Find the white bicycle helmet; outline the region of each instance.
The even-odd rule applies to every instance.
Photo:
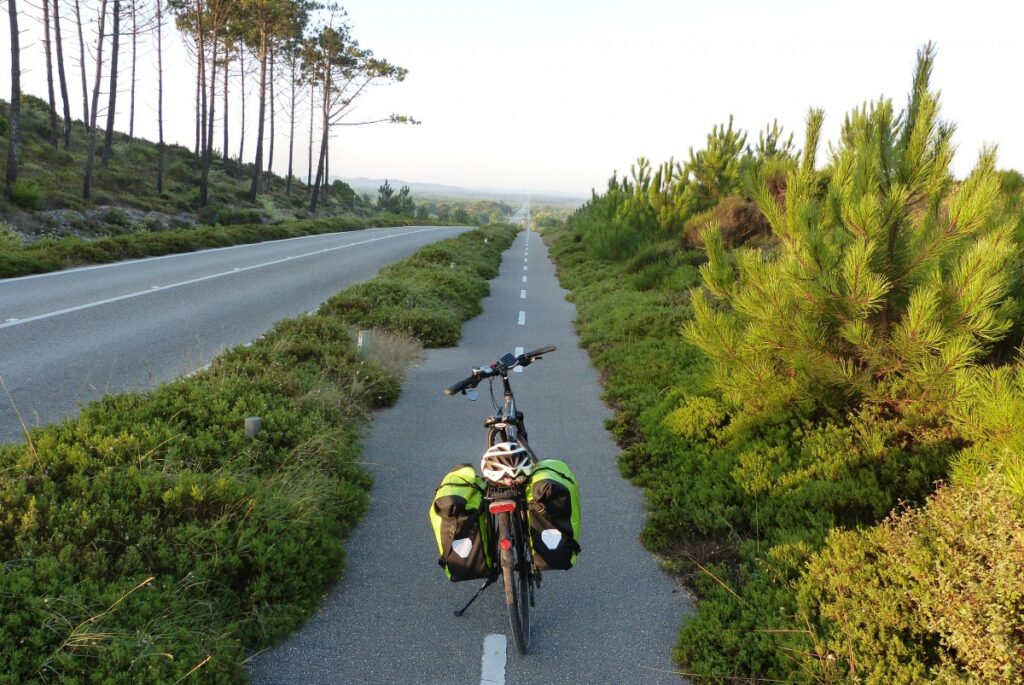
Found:
[[[525,447],[515,442],[502,442],[494,445],[487,450],[481,459],[481,471],[485,479],[494,482],[500,482],[507,478],[514,479],[520,477],[527,477],[532,473],[533,465],[529,453]]]

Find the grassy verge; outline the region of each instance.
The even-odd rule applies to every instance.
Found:
[[[674,656],[682,669],[699,682],[789,682],[812,683],[883,682],[1023,682],[1024,667],[1021,565],[1024,561],[1024,469],[989,472],[975,465],[983,459],[996,463],[1020,452],[1024,406],[1024,373],[1018,365],[995,370],[970,389],[970,421],[953,440],[945,427],[912,443],[891,420],[864,412],[841,415],[782,409],[769,414],[745,414],[724,402],[715,385],[712,362],[681,334],[695,315],[691,300],[707,255],[669,241],[640,248],[633,256],[615,261],[599,260],[587,247],[586,214],[569,229],[548,236],[563,284],[578,310],[577,329],[605,383],[605,399],[616,411],[608,426],[624,448],[619,464],[623,474],[645,489],[650,512],[641,538],[698,594],[697,614],[682,626]],[[935,488],[953,472],[952,483]],[[766,384],[765,396],[778,389]]]
[[[142,231],[92,240],[75,237],[46,238],[26,246],[0,233],[0,278],[5,278],[54,271],[75,266],[108,263],[129,259],[148,257],[271,240],[375,227],[402,226],[439,223],[435,221],[418,221],[408,217],[387,214],[369,218],[350,216],[300,220],[271,225],[251,224],[232,226],[210,226],[158,232]]]
[[[370,478],[358,463],[360,431],[371,409],[392,403],[400,392],[395,355],[410,353],[405,334],[421,335],[427,345],[445,344],[458,339],[447,326],[476,312],[516,228],[496,227],[474,231],[425,249],[369,281],[334,296],[317,313],[280,322],[262,339],[219,356],[207,371],[145,393],[110,396],[85,406],[77,419],[32,430],[28,443],[0,446],[0,681],[3,685],[33,681],[72,683],[177,683],[190,674],[205,684],[243,681],[245,656],[296,629],[316,607],[326,586],[337,579],[345,566],[342,539],[366,510]],[[383,363],[361,357],[352,341],[353,325],[385,327],[374,336]],[[241,429],[247,416],[261,416],[262,429],[253,441]]]

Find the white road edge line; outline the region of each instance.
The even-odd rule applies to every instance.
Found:
[[[164,260],[224,251],[257,247],[271,243],[275,244],[280,243],[330,237],[351,233],[351,230],[331,233],[317,234],[252,243],[247,243],[222,247],[209,248],[186,252],[133,259],[111,263],[64,269],[58,271],[0,279],[0,285],[28,280],[61,276],[95,270],[112,268],[154,261]],[[356,230],[384,230],[388,228],[401,228],[399,227],[382,227],[380,228],[358,229]],[[420,230],[431,230],[445,227],[424,227]]]
[[[506,636],[502,634],[489,634],[484,638],[481,662],[481,672],[480,685],[505,685],[506,648]]]
[[[526,315],[526,314],[525,310],[520,310],[519,313],[518,321],[518,325],[525,325]]]
[[[287,257],[272,261],[199,277],[163,286],[154,286],[150,289],[113,297],[21,319],[0,323],[0,329],[8,328],[25,324],[116,302],[214,279],[283,263],[293,259]],[[318,255],[368,243],[415,234],[429,229],[421,229],[385,237],[372,239],[340,246],[325,248],[308,253],[295,256],[294,259]]]
[[[523,347],[517,346],[514,353],[517,356],[522,355],[525,351]],[[523,372],[523,367],[517,365],[512,372],[519,373]]]

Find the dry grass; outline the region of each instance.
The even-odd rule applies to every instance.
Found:
[[[390,374],[399,378],[404,378],[406,369],[414,363],[423,357],[423,346],[421,342],[402,333],[394,332],[379,328],[374,328],[364,332],[366,343],[362,349],[364,354],[370,359],[378,364]],[[353,328],[353,338],[358,341],[359,331]]]

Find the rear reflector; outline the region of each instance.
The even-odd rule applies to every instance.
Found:
[[[501,549],[507,551],[511,549],[512,545],[511,540],[507,539],[501,539],[499,543]]]
[[[489,511],[493,514],[511,512],[516,509],[516,503],[512,500],[503,500],[501,501],[491,502],[489,505]]]

